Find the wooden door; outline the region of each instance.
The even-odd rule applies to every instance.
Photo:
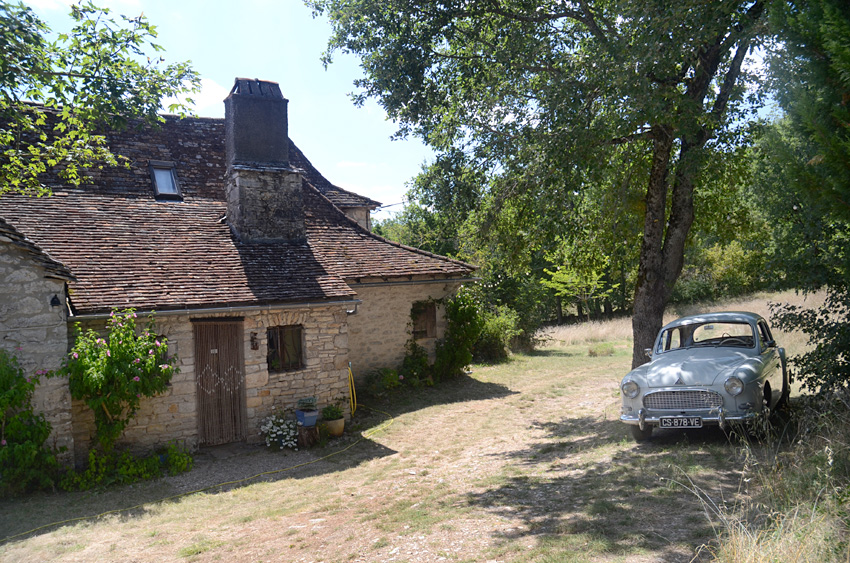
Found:
[[[215,320],[193,320],[195,344],[195,365],[199,430],[199,440],[201,445],[217,445],[244,440],[246,435],[246,409],[244,371],[243,333],[241,320]]]

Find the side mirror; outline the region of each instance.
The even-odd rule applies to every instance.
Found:
[[[765,342],[765,346],[768,348],[771,348],[776,346],[776,341],[772,339]]]
[[[652,357],[652,350],[651,348],[648,348],[644,349],[644,352],[647,357],[651,359]]]

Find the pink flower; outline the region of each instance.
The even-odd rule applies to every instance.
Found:
[[[140,381],[140,377],[139,376],[135,376],[133,379],[133,381],[139,382]]]
[[[0,440],[0,445],[5,446],[7,445],[7,443],[5,439],[1,439],[3,440]]]
[[[78,357],[79,357],[77,352],[73,352],[72,356],[73,356],[74,359],[78,359]]]
[[[161,342],[160,344],[159,340],[155,340],[155,344],[157,347],[161,346]]]
[[[110,350],[107,350],[106,353],[108,357],[111,357],[111,353]]]
[[[140,363],[140,358],[136,358],[134,361],[135,365],[136,364]]]
[[[141,398],[141,394],[137,394],[137,398]]]
[[[404,376],[403,375],[399,375],[399,379],[400,381],[404,379]]]
[[[154,350],[152,349],[149,350],[149,355],[154,355]]]

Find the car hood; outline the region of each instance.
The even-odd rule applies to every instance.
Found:
[[[728,377],[737,368],[752,357],[743,350],[711,348],[695,348],[673,351],[657,355],[651,362],[640,367],[633,371],[631,375],[643,379],[646,386],[651,388],[673,386],[707,386],[715,384],[718,379]]]

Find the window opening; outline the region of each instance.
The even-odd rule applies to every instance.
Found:
[[[269,372],[276,372],[297,370],[303,368],[303,328],[299,325],[270,327],[267,332],[268,342],[268,352],[267,359]]]
[[[414,339],[431,338],[436,338],[436,304],[432,302],[418,302],[413,305],[412,315],[413,325],[413,335]]]
[[[174,162],[150,161],[150,167],[151,177],[156,197],[164,199],[182,199],[182,196],[177,178],[176,169]]]

